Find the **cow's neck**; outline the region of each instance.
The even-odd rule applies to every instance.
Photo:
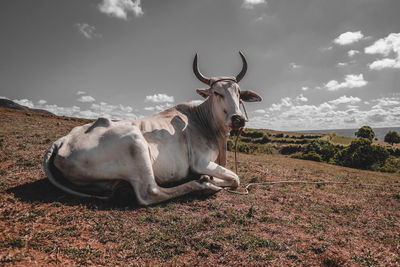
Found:
[[[212,142],[218,147],[218,156],[217,163],[223,166],[227,165],[226,164],[226,156],[227,140],[229,136],[230,130],[223,125],[217,125],[214,115],[212,102],[208,99],[195,108],[196,117],[201,128],[207,135]]]

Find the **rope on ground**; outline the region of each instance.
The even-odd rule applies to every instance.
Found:
[[[286,184],[315,184],[319,185],[330,184],[340,184],[358,186],[363,186],[368,187],[366,186],[377,187],[393,187],[400,186],[400,184],[387,184],[389,185],[381,184],[367,184],[348,182],[323,181],[304,181],[289,180],[285,181],[276,181],[266,182],[254,183],[250,183],[243,189],[246,191],[235,191],[230,189],[224,188],[224,190],[230,193],[244,195],[248,195],[249,193],[249,188],[253,186],[264,185]]]

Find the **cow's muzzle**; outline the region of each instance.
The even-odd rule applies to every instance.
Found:
[[[238,129],[245,126],[245,118],[243,116],[237,115],[233,115],[231,118],[232,125],[232,129]]]

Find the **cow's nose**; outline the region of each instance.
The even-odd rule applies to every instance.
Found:
[[[243,116],[237,115],[233,115],[231,118],[232,124],[232,128],[236,129],[244,126],[245,124],[245,120]]]

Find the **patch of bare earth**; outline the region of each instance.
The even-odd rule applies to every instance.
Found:
[[[398,175],[357,170],[308,161],[297,160],[278,155],[239,155],[239,174],[243,185],[253,182],[285,180],[317,181],[322,180],[380,184],[397,184],[397,187],[366,187],[358,185],[279,185],[250,187],[250,195],[238,195],[222,191],[212,197],[189,196],[147,208],[135,206],[133,197],[129,190],[122,192],[120,199],[112,203],[74,197],[61,192],[49,183],[42,169],[42,158],[45,151],[53,141],[69,132],[74,126],[85,124],[86,120],[27,113],[0,109],[0,265],[143,265],[147,264],[206,265],[306,265],[310,266],[377,265],[391,266],[400,264],[400,196]],[[232,155],[229,154],[229,167],[233,169]]]

